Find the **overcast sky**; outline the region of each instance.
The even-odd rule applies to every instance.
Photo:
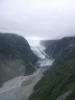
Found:
[[[17,33],[24,36],[24,37],[33,38],[42,38],[49,39],[58,38],[64,36],[75,35],[75,0],[0,0],[0,32],[8,32]]]

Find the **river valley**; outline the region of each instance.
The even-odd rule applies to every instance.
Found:
[[[38,62],[39,68],[37,68],[37,69],[32,75],[24,76],[20,76],[8,81],[4,83],[3,87],[0,88],[0,100],[28,100],[29,96],[33,93],[34,89],[34,87],[37,83],[43,76],[43,72],[48,69],[48,67],[52,65],[54,60],[52,59],[50,59],[46,56],[44,52],[39,50],[40,49],[36,49],[35,52],[41,56],[40,60]]]

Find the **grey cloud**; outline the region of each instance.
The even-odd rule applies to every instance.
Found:
[[[31,37],[36,36],[34,37],[48,38],[52,39],[53,38],[59,38],[64,36],[75,35],[75,4],[72,0],[61,0],[61,2],[57,0],[57,2],[50,2],[50,0],[44,0],[44,3],[43,0],[25,0],[4,0],[4,2],[0,4],[0,31],[5,32],[13,32],[22,35],[26,37]]]

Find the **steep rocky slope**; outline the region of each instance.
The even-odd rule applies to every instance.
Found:
[[[72,51],[75,46],[75,37],[65,37],[65,38],[58,40],[51,40],[43,41],[40,43],[46,47],[46,48],[45,52],[51,57],[55,58],[55,59],[59,58],[60,55],[61,57],[61,53],[63,55],[65,53],[71,52],[71,49]]]

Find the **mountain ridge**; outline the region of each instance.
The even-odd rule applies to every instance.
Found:
[[[14,34],[10,34],[4,33],[6,34],[1,33],[3,34],[0,33],[0,84],[1,84],[10,79],[20,75],[27,75],[33,73],[33,72],[35,69],[35,67],[34,67],[37,60],[38,60],[37,56],[32,53],[34,52],[32,52],[30,47],[26,39],[25,39],[21,36]]]

